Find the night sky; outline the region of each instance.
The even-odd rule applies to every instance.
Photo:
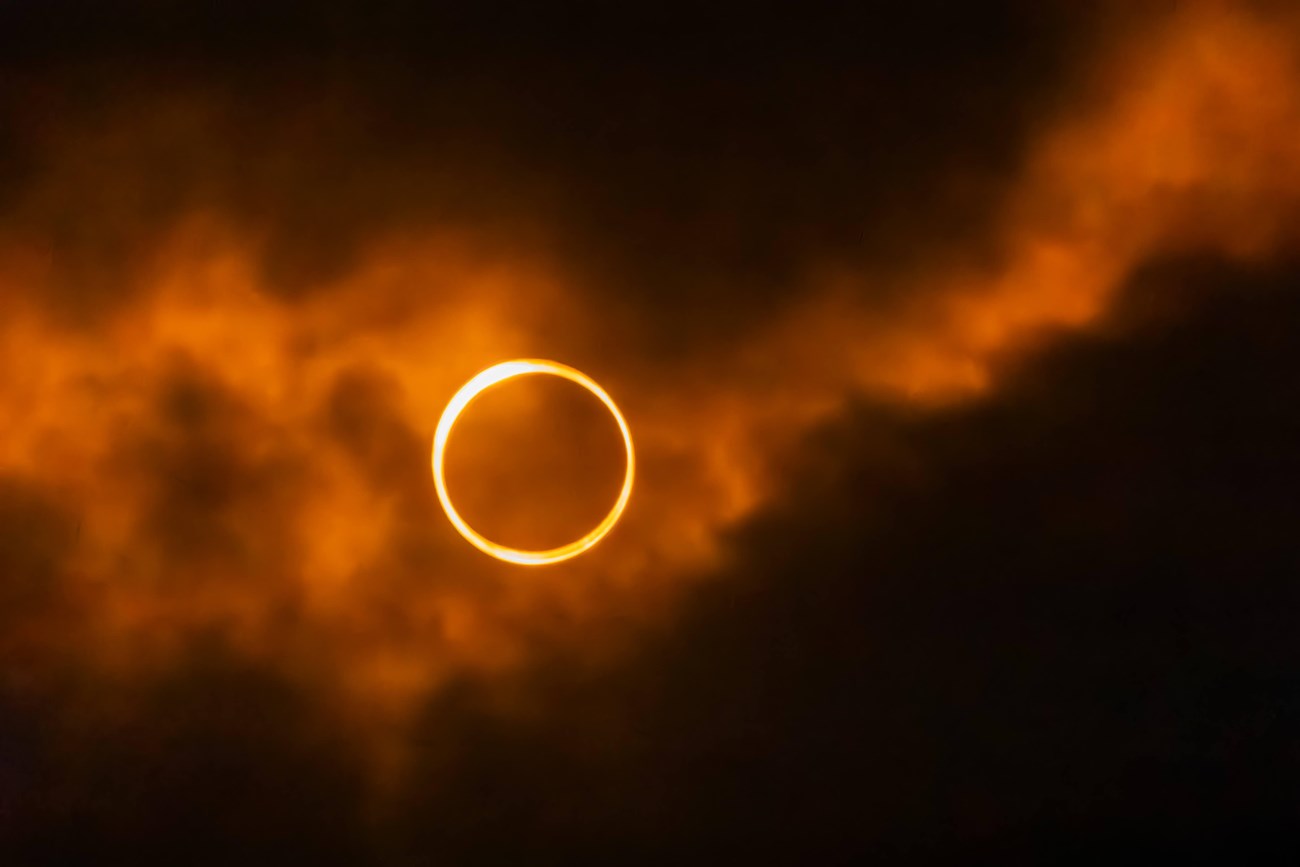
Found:
[[[1286,2],[936,2],[774,9],[743,3],[439,4],[9,0],[0,6],[0,863],[7,865],[915,864],[1294,863],[1300,804],[1300,227],[1300,14]],[[637,445],[636,484],[627,512],[600,545],[564,564],[519,568],[474,550],[446,520],[429,471],[432,433],[451,395],[481,368],[519,356],[555,359],[593,376],[620,406]],[[448,484],[472,525],[518,548],[564,544],[599,522],[623,478],[622,442],[602,405],[569,383],[536,377],[503,385],[467,410],[448,448]]]

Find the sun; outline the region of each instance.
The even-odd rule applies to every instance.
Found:
[[[501,560],[520,565],[539,566],[565,561],[589,550],[608,534],[623,514],[631,495],[634,477],[634,451],[630,429],[620,410],[606,391],[592,379],[576,369],[554,361],[539,359],[516,359],[498,363],[478,373],[455,393],[439,420],[433,441],[432,468],[437,495],[450,522],[465,539],[483,552]],[[475,531],[457,512],[448,493],[444,471],[445,451],[452,430],[459,416],[474,399],[487,390],[517,377],[537,374],[546,374],[560,377],[580,385],[599,399],[608,409],[619,427],[626,453],[626,470],[622,487],[614,505],[598,525],[579,539],[558,547],[542,550],[521,550],[495,543]]]

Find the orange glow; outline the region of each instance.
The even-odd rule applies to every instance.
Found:
[[[554,647],[595,659],[626,646],[640,624],[672,616],[682,595],[729,556],[729,530],[780,499],[803,462],[820,459],[806,438],[853,404],[905,404],[914,412],[997,393],[1006,371],[1058,334],[1095,328],[1146,264],[1189,252],[1251,263],[1295,246],[1300,222],[1300,73],[1294,26],[1240,4],[1187,2],[1086,60],[1078,89],[1036,127],[980,230],[981,249],[939,248],[904,274],[863,256],[809,261],[791,275],[781,315],[648,357],[645,321],[679,312],[625,305],[546,233],[564,214],[524,213],[529,233],[439,223],[375,227],[347,262],[287,294],[267,267],[268,231],[198,194],[156,235],[127,237],[146,252],[121,267],[95,316],[72,318],[59,306],[96,272],[97,253],[62,249],[41,234],[70,214],[89,238],[130,231],[135,182],[157,173],[140,155],[164,151],[221,165],[222,108],[197,99],[178,112],[101,113],[35,132],[42,160],[0,238],[0,478],[39,493],[66,519],[67,536],[33,575],[60,603],[0,640],[0,653],[31,660],[26,676],[39,681],[41,665],[103,667],[122,679],[170,665],[193,635],[217,635],[240,653],[311,688],[388,747],[431,694],[458,677],[490,678]],[[435,486],[422,471],[435,419],[456,419],[446,400],[486,359],[566,357],[599,375],[636,427],[637,504],[615,540],[565,563],[564,581],[501,581],[502,564],[472,551],[436,514],[449,506],[434,453]],[[627,441],[627,478],[610,526],[626,506],[633,476],[631,438],[621,412],[597,389]],[[84,206],[85,174],[111,165],[95,208]],[[724,299],[744,296],[744,285],[703,285]],[[613,491],[601,489],[592,520]]]
[[[624,417],[606,391],[589,377],[574,368],[553,361],[537,359],[517,359],[496,364],[478,373],[455,394],[440,419],[435,433],[432,456],[432,468],[437,494],[447,517],[463,537],[480,550],[501,560],[519,565],[549,565],[573,558],[593,547],[610,532],[621,516],[631,495],[634,477],[634,455],[631,434]],[[514,378],[532,374],[549,374],[574,382],[592,393],[608,408],[618,425],[623,439],[626,456],[625,478],[614,506],[596,527],[576,541],[549,549],[530,551],[511,548],[491,541],[474,530],[456,511],[448,494],[444,470],[445,450],[456,420],[474,399],[488,389]]]

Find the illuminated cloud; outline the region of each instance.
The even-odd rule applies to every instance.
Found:
[[[337,132],[342,163],[365,139],[325,102],[283,119],[231,108],[220,93],[144,102],[148,110],[91,113],[33,131],[42,155],[33,180],[9,210],[0,276],[0,384],[2,509],[14,511],[12,581],[45,588],[2,641],[39,669],[68,661],[124,679],[165,666],[189,643],[212,634],[254,662],[284,672],[367,733],[381,761],[395,761],[399,733],[422,701],[454,678],[507,671],[556,644],[598,657],[671,613],[684,591],[728,557],[727,533],[781,497],[785,462],[805,437],[862,398],[907,404],[923,411],[996,393],[1000,375],[1057,331],[1085,329],[1105,316],[1119,288],[1147,261],[1176,252],[1206,251],[1245,261],[1266,258],[1290,242],[1300,195],[1300,78],[1295,47],[1272,19],[1229,4],[1199,3],[1132,26],[1089,61],[1073,83],[1076,99],[1037,126],[974,244],[958,244],[903,272],[880,267],[868,257],[807,255],[774,307],[736,327],[708,328],[742,305],[747,287],[704,284],[724,311],[702,325],[685,321],[673,352],[642,353],[681,312],[623,298],[545,221],[570,216],[529,210],[543,194],[502,182],[475,190],[450,167],[415,192],[460,203],[448,217],[382,221],[358,234],[326,214],[405,196],[400,170],[353,186],[295,164],[295,153]],[[600,547],[543,575],[487,560],[462,542],[440,512],[427,464],[436,419],[457,387],[485,365],[515,357],[552,357],[587,371],[616,396],[637,438],[639,483],[625,519]],[[264,124],[276,129],[270,157],[246,169],[228,162]],[[446,162],[473,161],[473,142],[447,144]],[[297,246],[280,236],[296,220],[311,228]]]

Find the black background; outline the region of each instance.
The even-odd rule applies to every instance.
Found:
[[[731,533],[734,565],[700,583],[678,613],[611,669],[544,657],[514,676],[534,712],[502,720],[471,679],[435,694],[422,714],[413,745],[416,785],[381,815],[369,810],[362,760],[293,687],[214,642],[196,641],[179,673],[151,685],[132,719],[82,738],[65,738],[59,697],[113,689],[68,678],[43,704],[0,695],[0,831],[10,864],[173,863],[1092,863],[1173,858],[1214,863],[1288,862],[1300,796],[1300,647],[1294,637],[1297,566],[1300,265],[1284,258],[1253,267],[1193,254],[1146,263],[1095,328],[1051,336],[985,400],[932,413],[864,400],[811,436],[783,472],[789,493]],[[558,214],[559,242],[583,253],[593,285],[614,285],[645,322],[650,355],[743,330],[790,305],[789,278],[808,258],[865,255],[880,269],[909,270],[934,249],[984,244],[984,224],[1033,132],[1059,114],[1080,54],[1130,25],[1124,16],[1023,4],[916,3],[836,12],[622,5],[430,10],[423,4],[318,5],[14,2],[0,11],[5,107],[16,129],[138,110],[199,90],[223,100],[234,135],[220,145],[228,158],[189,166],[184,143],[134,200],[94,227],[24,204],[43,155],[21,134],[1,141],[4,219],[48,231],[75,255],[52,307],[87,322],[130,295],[112,275],[196,196],[273,230],[266,266],[272,285],[291,299],[347,265],[357,242],[383,228],[451,218],[527,232],[537,213]],[[42,605],[39,569],[71,532],[37,491],[0,479],[1,629]],[[313,107],[305,130],[285,119],[298,104]]]

